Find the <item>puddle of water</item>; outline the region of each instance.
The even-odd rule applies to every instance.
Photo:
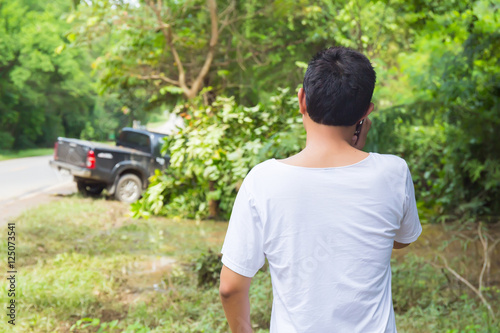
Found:
[[[142,261],[136,261],[129,263],[129,265],[122,267],[122,272],[127,279],[126,283],[131,292],[141,291],[147,289],[158,291],[166,291],[166,286],[164,280],[165,278],[176,264],[176,260],[169,257],[152,257]]]

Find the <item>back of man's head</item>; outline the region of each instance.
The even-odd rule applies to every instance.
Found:
[[[369,60],[362,54],[349,48],[339,47],[332,47],[316,54],[309,63],[304,79],[303,87],[305,92],[307,111],[310,117],[314,122],[326,125],[339,126],[351,126],[361,119],[369,108],[376,80],[376,74]]]

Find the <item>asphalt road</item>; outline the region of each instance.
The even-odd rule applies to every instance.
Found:
[[[18,214],[24,210],[44,202],[58,194],[68,194],[76,191],[76,187],[73,182],[71,176],[63,175],[49,166],[49,161],[53,156],[42,156],[38,157],[33,157],[9,160],[0,162],[0,222]]]

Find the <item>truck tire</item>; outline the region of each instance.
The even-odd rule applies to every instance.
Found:
[[[138,200],[142,193],[142,180],[134,174],[128,173],[121,176],[118,181],[115,192],[115,198],[120,201],[128,203],[132,203]]]
[[[100,195],[104,189],[106,187],[102,184],[94,183],[89,183],[85,181],[81,180],[77,180],[77,187],[79,192],[84,196],[96,197]]]

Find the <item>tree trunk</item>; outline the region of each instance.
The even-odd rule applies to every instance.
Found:
[[[210,199],[208,205],[209,203],[209,219],[214,219],[218,216],[219,212],[219,200]],[[215,190],[215,181],[209,181],[209,190],[210,192]]]

